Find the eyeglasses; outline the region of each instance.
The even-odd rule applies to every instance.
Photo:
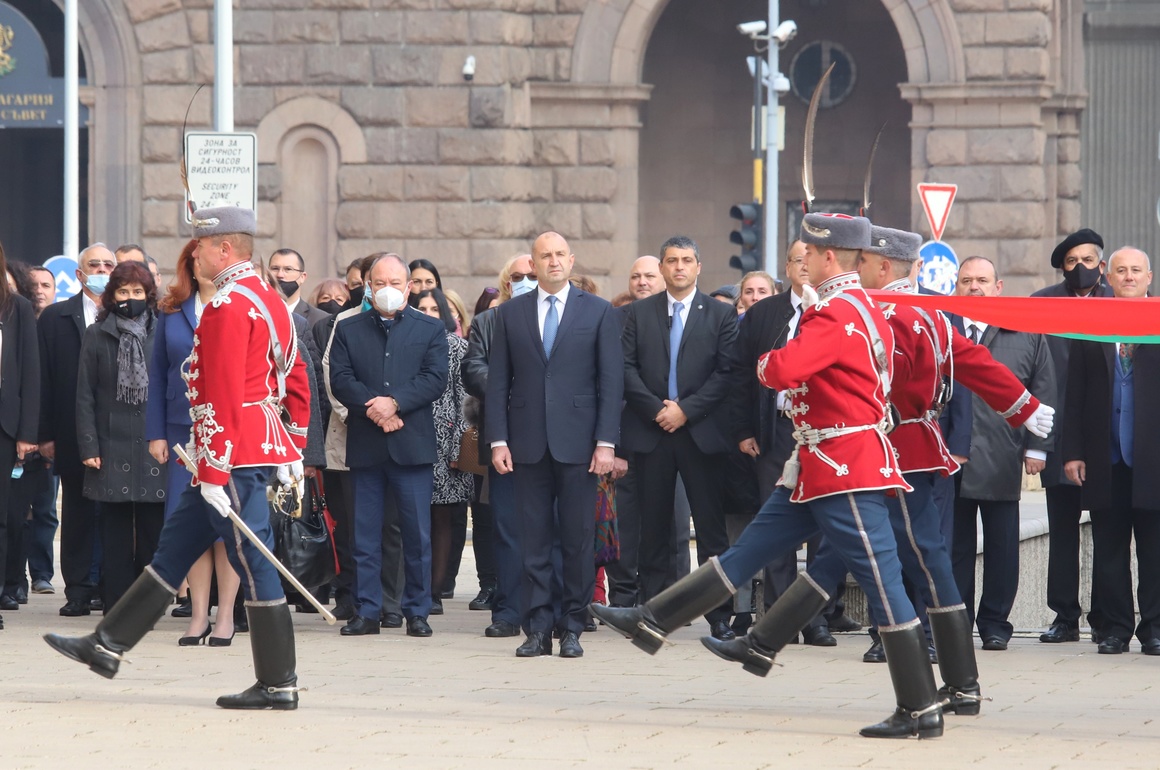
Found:
[[[116,262],[110,261],[93,260],[85,263],[86,268],[90,271],[100,269],[103,267],[109,270],[113,270],[116,266]]]
[[[292,276],[304,272],[303,270],[292,267],[270,267],[269,272],[274,275],[283,275]]]
[[[509,277],[510,281],[514,283],[515,282],[523,281],[524,279],[529,278],[535,279],[536,275],[533,273],[528,273],[512,272]]]

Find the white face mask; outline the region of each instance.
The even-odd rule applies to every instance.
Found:
[[[374,293],[374,301],[377,308],[385,313],[392,314],[404,307],[406,300],[404,294],[398,289],[392,286],[385,286]]]
[[[512,297],[516,297],[533,290],[537,288],[538,284],[537,280],[529,277],[526,277],[519,281],[513,281],[511,284],[511,291]]]

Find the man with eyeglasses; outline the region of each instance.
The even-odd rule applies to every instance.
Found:
[[[41,408],[39,426],[39,451],[44,458],[54,463],[61,482],[61,573],[65,583],[66,604],[60,610],[61,616],[72,617],[89,615],[97,596],[97,582],[93,580],[93,554],[96,535],[97,504],[82,495],[84,471],[79,454],[76,427],[76,394],[81,342],[85,329],[95,321],[101,296],[117,263],[115,256],[104,244],[96,243],[81,251],[76,275],[82,290],[69,300],[50,305],[41,313],[37,323],[41,357]]]
[[[284,299],[289,309],[307,319],[308,327],[312,327],[318,322],[329,318],[329,314],[310,305],[302,296],[302,289],[307,278],[307,274],[303,257],[295,250],[283,247],[272,254],[268,263],[268,271],[280,294]]]
[[[1055,452],[1049,453],[1041,478],[1045,488],[1049,525],[1049,556],[1047,586],[1047,604],[1056,614],[1051,627],[1039,637],[1043,643],[1059,643],[1079,640],[1079,623],[1081,615],[1079,592],[1081,489],[1070,481],[1064,473],[1061,453],[1066,425],[1060,421]],[[1058,297],[1112,297],[1113,292],[1107,281],[1102,236],[1091,229],[1085,228],[1071,234],[1058,244],[1051,254],[1051,266],[1062,271],[1063,281],[1035,292],[1031,296]],[[1065,410],[1070,339],[1048,335],[1047,344],[1056,376],[1057,394],[1053,403],[1061,415]],[[1099,642],[1099,606],[1093,589],[1088,618],[1094,641]]]

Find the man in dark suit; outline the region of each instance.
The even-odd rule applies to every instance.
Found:
[[[737,335],[736,312],[731,306],[717,302],[696,288],[702,265],[695,242],[685,236],[667,239],[660,250],[660,269],[667,291],[629,304],[623,334],[625,407],[622,423],[622,448],[632,453],[630,464],[636,464],[640,521],[639,569],[642,598],[646,601],[662,592],[671,559],[670,545],[673,532],[674,487],[678,471],[685,484],[696,528],[698,560],[701,564],[729,548],[722,498],[730,442],[725,404],[732,380],[731,358]],[[728,624],[729,605],[712,609],[706,616],[715,637],[730,640],[734,635]]]
[[[96,533],[97,504],[82,495],[84,472],[79,453],[76,426],[76,389],[82,334],[96,319],[100,297],[116,264],[115,255],[102,244],[93,244],[80,253],[76,276],[82,287],[81,292],[67,301],[48,306],[37,321],[41,360],[41,398],[39,428],[40,454],[54,463],[61,480],[61,573],[65,583],[66,604],[60,610],[60,615],[70,617],[90,615],[90,603],[97,595],[97,586],[91,577]]]
[[[296,250],[288,248],[283,248],[274,252],[269,258],[268,269],[280,293],[285,299],[290,310],[306,318],[308,327],[312,328],[315,324],[331,317],[328,313],[309,304],[301,294],[307,278],[304,259]]]
[[[382,545],[384,514],[383,499],[389,487],[397,505],[402,533],[405,582],[402,605],[409,636],[427,637],[433,634],[427,620],[431,607],[430,503],[433,491],[433,465],[437,458],[432,403],[443,393],[448,375],[448,344],[442,323],[407,306],[406,301],[410,288],[408,266],[399,256],[391,254],[380,257],[369,270],[369,285],[374,296],[372,312],[357,314],[337,322],[330,352],[330,382],[332,395],[348,409],[346,462],[352,473],[355,501],[353,551],[356,568],[354,592],[359,611],[340,632],[347,636],[379,633],[382,604]]]
[[[1102,638],[1097,651],[1103,655],[1126,652],[1134,630],[1146,655],[1160,655],[1160,476],[1154,471],[1160,461],[1160,406],[1146,394],[1160,383],[1160,346],[1076,340],[1071,349],[1068,374],[1068,398],[1062,452],[1068,479],[1081,486],[1081,505],[1091,510],[1093,549],[1093,593],[1100,597]],[[1153,276],[1146,253],[1127,246],[1116,251],[1110,258],[1108,280],[1117,298],[1145,297]],[[1131,547],[1134,536],[1138,570],[1139,624],[1135,626],[1131,572]]]
[[[528,638],[515,652],[520,658],[551,654],[553,625],[561,634],[560,657],[576,658],[584,654],[578,640],[587,622],[586,607],[594,591],[594,536],[597,477],[613,470],[624,385],[618,325],[610,303],[572,287],[568,280],[575,260],[563,236],[550,231],[536,238],[532,251],[539,288],[498,306],[492,342],[486,402],[485,431],[492,448],[492,464],[500,474],[515,473],[516,506],[521,524],[525,599],[522,625]],[[552,597],[552,546],[558,536],[562,558],[562,592],[559,617],[554,617]]]
[[[1079,589],[1081,489],[1070,481],[1064,472],[1061,451],[1050,453],[1041,476],[1046,494],[1049,529],[1049,557],[1047,573],[1047,604],[1056,614],[1050,628],[1040,636],[1040,642],[1051,643],[1078,641],[1081,611]],[[1106,264],[1103,258],[1103,239],[1097,232],[1084,228],[1066,237],[1051,253],[1051,267],[1063,270],[1063,281],[1040,290],[1031,295],[1038,297],[1109,297],[1114,295],[1105,277]],[[1066,412],[1067,386],[1071,343],[1069,339],[1052,335],[1046,338],[1056,375],[1057,395],[1053,403],[1061,415]],[[1092,590],[1088,619],[1098,642],[1100,612],[1096,592]],[[1062,447],[1067,423],[1061,420],[1057,449]]]

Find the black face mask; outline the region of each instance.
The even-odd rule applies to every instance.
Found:
[[[289,298],[299,291],[300,287],[299,283],[296,281],[277,280],[277,284],[284,297]]]
[[[1088,267],[1081,263],[1077,263],[1072,269],[1064,272],[1064,280],[1067,288],[1073,292],[1085,291],[1097,285],[1101,277],[1101,273],[1098,267]]]
[[[337,300],[329,300],[319,304],[318,309],[322,310],[332,315],[336,315],[344,309],[344,305]]]
[[[147,308],[147,301],[143,299],[129,299],[115,303],[111,311],[119,316],[129,319],[134,319],[140,316]]]

